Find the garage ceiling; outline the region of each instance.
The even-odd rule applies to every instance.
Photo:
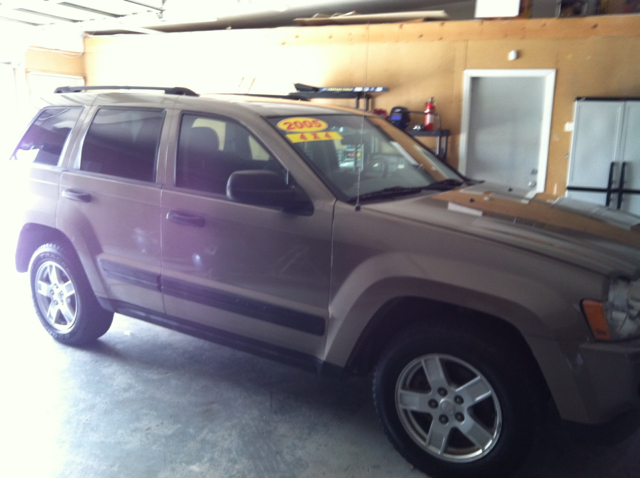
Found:
[[[310,17],[317,13],[332,14],[338,12],[379,13],[433,10],[446,10],[453,19],[459,20],[472,18],[475,0],[329,0],[217,0],[213,1],[195,0],[10,0],[0,2],[0,28],[3,23],[10,22],[43,27],[52,25],[77,29],[89,34],[137,33],[146,34],[179,31],[210,30],[214,29],[271,27],[293,25],[293,18]]]

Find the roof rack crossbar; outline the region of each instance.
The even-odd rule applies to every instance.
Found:
[[[135,86],[65,86],[63,87],[59,87],[55,89],[54,93],[79,93],[83,91],[100,90],[160,90],[167,94],[190,96],[200,96],[190,89],[182,87],[157,87]]]
[[[250,93],[215,93],[219,95],[240,96],[244,96],[262,98],[288,99],[293,100],[298,100],[309,101],[309,98],[304,97],[295,93],[290,93],[285,95],[277,94],[272,94]]]

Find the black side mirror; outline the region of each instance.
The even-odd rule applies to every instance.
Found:
[[[283,177],[279,174],[275,172],[266,170],[245,170],[232,173],[227,183],[227,196],[230,200],[242,203],[286,209],[291,209],[294,204],[295,189],[287,185]]]

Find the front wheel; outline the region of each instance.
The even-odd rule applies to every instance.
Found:
[[[113,313],[102,308],[98,303],[75,253],[67,248],[58,244],[53,243],[44,245],[37,249],[32,257],[29,268],[32,296],[38,318],[49,334],[58,341],[70,345],[82,345],[95,340],[107,332],[112,322]]]
[[[537,422],[537,408],[531,378],[527,376],[519,358],[480,334],[473,334],[454,329],[440,328],[432,329],[423,327],[410,330],[400,336],[382,356],[374,377],[374,398],[376,409],[388,437],[399,452],[412,464],[432,477],[496,478],[509,475],[523,463],[531,447]]]

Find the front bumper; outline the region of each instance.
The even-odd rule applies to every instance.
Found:
[[[631,341],[610,343],[601,342],[597,343],[582,344],[579,348],[579,353],[583,361],[581,380],[582,395],[589,424],[602,424],[610,421],[615,417],[636,408],[640,408],[640,338]]]

